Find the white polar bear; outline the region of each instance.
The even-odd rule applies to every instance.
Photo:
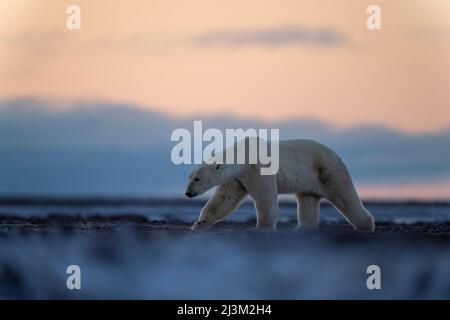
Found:
[[[355,229],[367,231],[373,231],[375,227],[373,217],[364,207],[357,194],[346,166],[336,153],[327,147],[317,142],[310,140],[299,139],[279,141],[279,172],[274,175],[260,175],[260,164],[203,164],[196,170],[191,173],[185,195],[191,198],[200,195],[213,187],[218,186],[214,194],[209,200],[201,211],[198,221],[193,225],[192,229],[204,229],[222,220],[235,210],[248,193],[253,198],[257,215],[257,229],[265,228],[276,229],[278,214],[277,194],[295,193],[297,200],[298,227],[310,229],[318,229],[319,219],[319,203],[322,197],[329,200]]]

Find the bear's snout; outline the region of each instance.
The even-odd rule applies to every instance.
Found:
[[[186,191],[185,195],[190,198],[194,197],[194,194],[192,192],[188,191]]]

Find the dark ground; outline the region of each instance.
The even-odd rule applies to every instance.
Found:
[[[0,235],[5,236],[15,234],[25,235],[30,234],[62,234],[71,235],[78,234],[91,237],[99,237],[109,235],[116,232],[133,231],[136,235],[151,236],[172,235],[187,236],[196,234],[227,235],[234,236],[238,235],[255,236],[259,234],[275,234],[288,237],[303,233],[297,230],[292,230],[296,225],[295,221],[279,223],[276,233],[254,231],[255,221],[251,220],[246,222],[232,222],[224,221],[205,231],[190,231],[191,224],[178,220],[171,221],[149,220],[145,217],[136,215],[90,216],[86,217],[51,214],[47,217],[20,217],[0,215]],[[375,232],[361,232],[353,230],[350,225],[343,221],[331,222],[322,221],[318,233],[327,237],[344,237],[348,240],[358,241],[362,239],[370,240],[381,239],[405,240],[410,239],[421,241],[434,241],[445,242],[450,241],[450,222],[439,222],[429,223],[425,222],[407,223],[377,222]]]
[[[410,222],[378,221],[375,232],[356,232],[344,221],[322,221],[318,232],[291,230],[296,224],[294,219],[281,220],[275,233],[254,231],[255,221],[224,221],[205,231],[190,231],[191,223],[177,219],[153,220],[137,214],[85,215],[50,214],[46,216],[21,216],[2,214],[0,218],[0,298],[13,299],[104,299],[338,299],[450,299],[450,220]],[[79,265],[82,271],[82,290],[68,290],[66,268],[73,264]],[[379,265],[382,273],[382,290],[368,290],[366,285],[368,265]]]

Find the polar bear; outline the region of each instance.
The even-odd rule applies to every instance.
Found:
[[[344,163],[336,153],[324,145],[312,140],[298,139],[279,141],[279,171],[273,175],[260,175],[260,164],[203,164],[191,173],[185,195],[191,198],[202,194],[217,185],[215,192],[201,211],[198,221],[192,226],[192,230],[205,229],[224,219],[237,208],[243,199],[249,194],[254,201],[257,217],[256,229],[276,229],[278,214],[277,194],[294,193],[297,199],[297,207],[298,227],[302,229],[317,229],[319,224],[319,201],[324,198],[331,202],[351,225],[354,229],[366,231],[373,231],[375,227],[373,217],[364,207],[355,189],[350,175]]]

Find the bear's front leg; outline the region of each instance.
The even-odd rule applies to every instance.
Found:
[[[257,217],[257,222],[256,229],[261,230],[276,230],[276,226],[278,217],[278,212],[277,197],[269,199],[262,197],[259,199],[255,199],[255,206]]]
[[[248,193],[239,181],[235,180],[221,185],[219,185],[216,189],[214,194],[205,205],[201,212],[197,222],[195,222],[191,228],[193,230],[203,230],[222,220],[230,214],[234,210],[235,210]]]
[[[297,201],[297,208],[298,224],[296,229],[307,230],[317,230],[319,227],[319,211],[320,197],[312,195],[303,195],[300,193],[296,193]]]
[[[261,230],[276,230],[276,226],[278,217],[278,206],[277,197],[278,193],[275,176],[262,176],[255,182],[256,184],[252,187],[247,189],[254,200],[257,218],[257,222],[256,229]]]

